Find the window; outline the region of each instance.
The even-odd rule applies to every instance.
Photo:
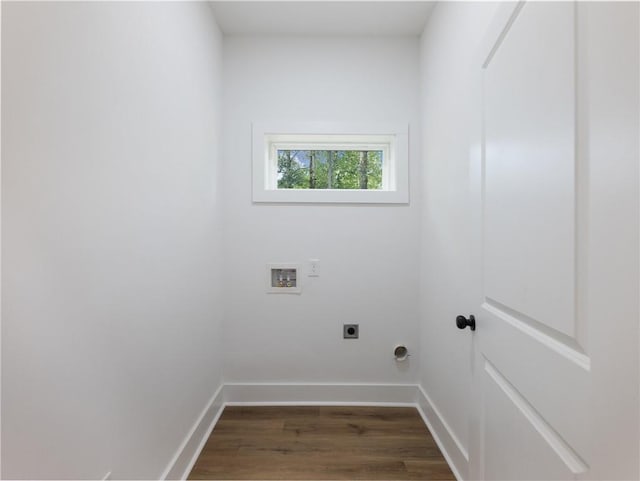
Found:
[[[342,203],[408,203],[408,141],[407,128],[388,125],[355,126],[340,124],[297,124],[290,126],[281,126],[253,124],[253,202]]]
[[[388,183],[388,170],[388,164],[383,161],[388,158],[388,146],[362,146],[355,149],[351,146],[330,146],[334,149],[340,148],[342,150],[320,150],[327,147],[320,145],[291,145],[281,146],[273,144],[274,151],[271,155],[277,159],[277,189],[339,189],[386,190]]]

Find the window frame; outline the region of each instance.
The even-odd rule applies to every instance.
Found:
[[[399,123],[368,123],[356,124],[334,123],[310,123],[298,122],[286,124],[281,122],[263,123],[254,122],[252,126],[253,194],[252,198],[254,203],[369,203],[392,204],[409,203],[408,174],[408,125]],[[277,189],[277,150],[383,150],[383,189]]]

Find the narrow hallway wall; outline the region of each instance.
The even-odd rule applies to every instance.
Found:
[[[159,478],[222,380],[219,341],[219,206],[217,189],[221,48],[222,38],[207,3],[5,2],[2,6],[2,343],[2,478],[101,479],[111,470],[113,479]]]

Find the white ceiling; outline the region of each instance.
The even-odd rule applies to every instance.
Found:
[[[435,2],[429,1],[259,1],[226,0],[228,1],[211,1],[216,19],[222,31],[226,34],[256,34],[273,35],[277,34],[296,35],[420,35]]]

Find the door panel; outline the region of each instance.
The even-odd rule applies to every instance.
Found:
[[[474,229],[480,242],[474,253],[478,301],[473,342],[473,403],[470,423],[469,468],[473,479],[638,479],[640,444],[639,415],[639,245],[640,193],[638,177],[640,150],[640,8],[637,3],[593,2],[502,3],[480,50],[475,81],[477,136],[472,142],[470,174],[477,206]]]
[[[588,396],[590,361],[576,333],[585,332],[576,316],[579,240],[576,236],[579,204],[577,180],[580,159],[576,156],[576,5],[571,3],[527,3],[513,6],[483,63],[482,76],[482,251],[482,292],[476,338],[478,357],[475,364],[476,385],[481,390],[480,433],[483,461],[480,475],[485,479],[573,479],[587,472],[589,410],[585,401]]]
[[[478,368],[486,371],[487,364],[493,366],[505,381],[514,387],[518,392],[558,434],[567,443],[578,453],[587,453],[589,446],[589,414],[588,405],[585,401],[589,394],[589,371],[562,351],[553,349],[550,343],[541,338],[537,338],[511,325],[503,319],[481,311],[482,333],[478,332],[477,340],[482,342],[482,358]],[[518,442],[512,438],[510,442]]]
[[[586,469],[583,463],[575,453],[525,399],[488,361],[485,365],[485,413],[486,465],[487,479],[506,479],[511,480],[534,479],[569,479]]]
[[[575,331],[575,80],[574,4],[559,3],[552,6],[541,4],[525,4],[485,67],[484,77],[485,95],[485,184],[484,223],[485,295],[487,303],[536,329],[547,328],[572,338]]]

